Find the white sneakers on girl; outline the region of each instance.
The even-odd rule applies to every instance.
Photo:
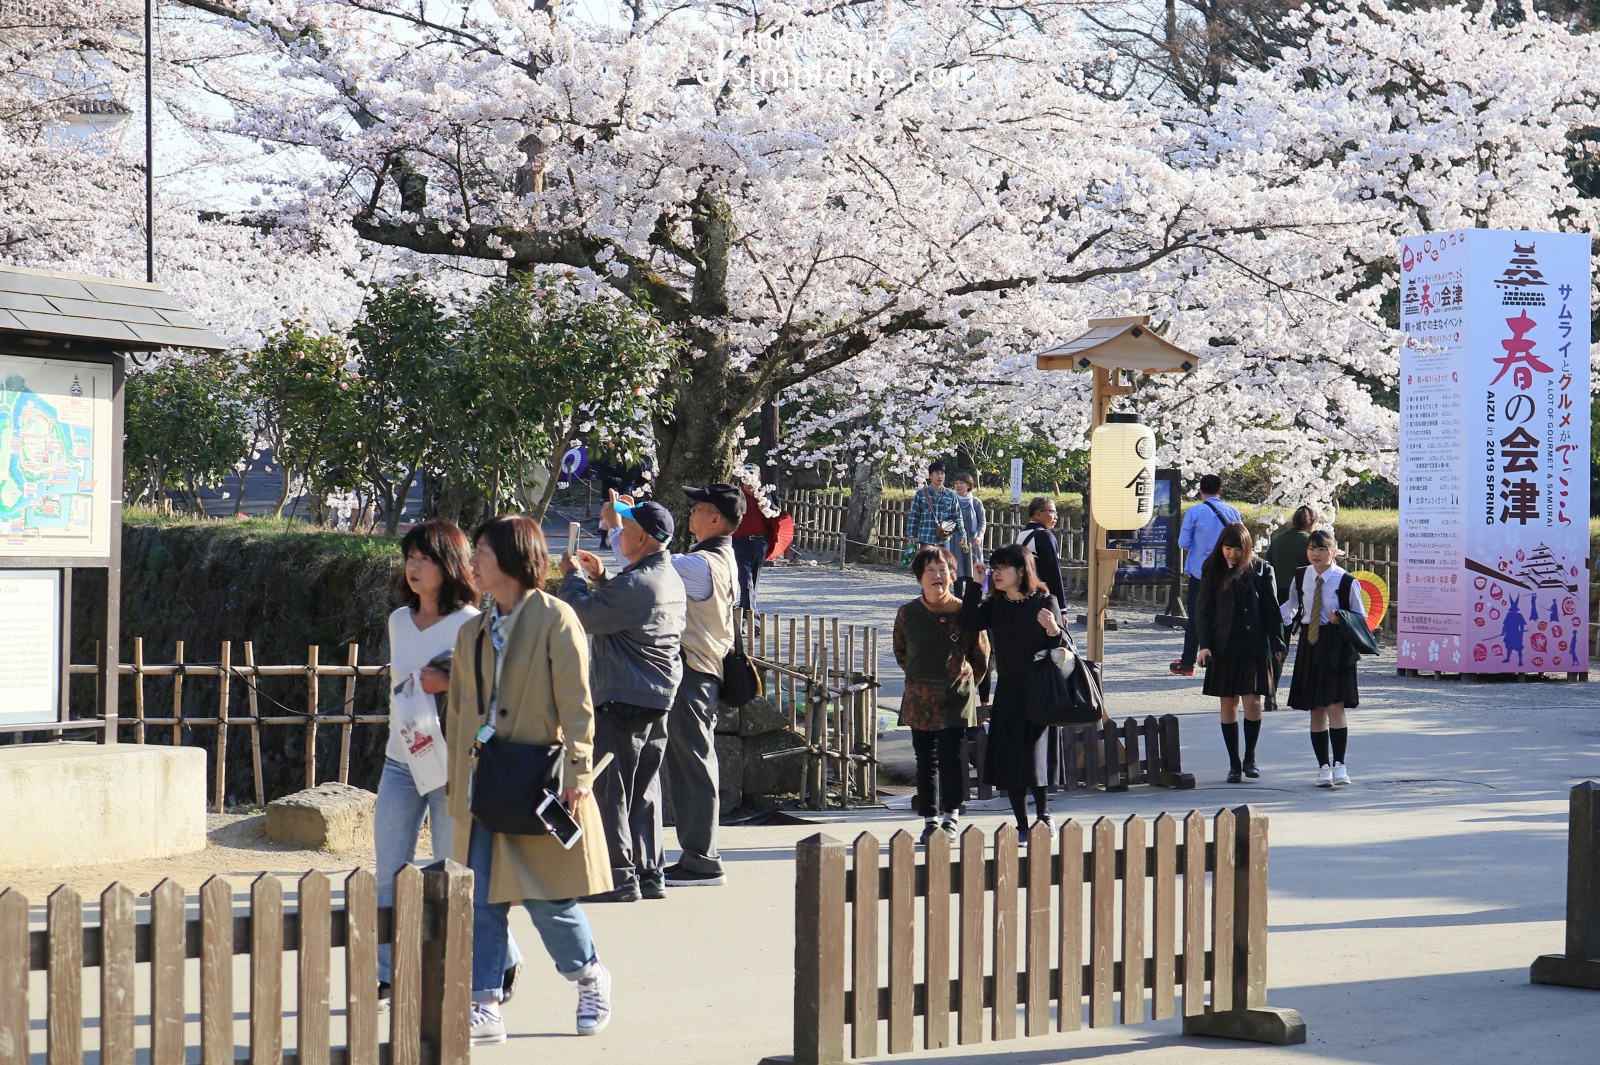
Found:
[[[1332,787],[1334,782],[1334,774],[1333,767],[1327,764],[1324,764],[1319,767],[1316,783],[1316,787],[1327,788]]]
[[[1343,762],[1335,762],[1332,768],[1332,786],[1343,786],[1351,784],[1351,779]]]

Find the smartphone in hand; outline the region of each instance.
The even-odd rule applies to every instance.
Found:
[[[547,830],[564,848],[570,850],[582,836],[582,829],[558,795],[547,792],[545,798],[536,810],[536,814]]]
[[[576,558],[580,545],[581,528],[579,522],[569,522],[566,550],[566,557]]]

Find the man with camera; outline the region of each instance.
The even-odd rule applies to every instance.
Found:
[[[574,609],[586,632],[592,636],[591,689],[596,712],[595,758],[611,754],[615,761],[596,781],[595,793],[607,833],[614,883],[614,890],[584,899],[591,902],[626,902],[665,897],[660,773],[667,742],[666,717],[682,677],[680,638],[686,619],[686,595],[667,548],[675,529],[671,514],[657,502],[643,502],[610,507],[620,526],[614,545],[628,564],[616,575],[608,577],[599,558],[584,550],[560,560],[564,578],[556,594]]]
[[[924,546],[942,546],[955,532],[959,524],[959,505],[956,493],[945,485],[947,466],[942,460],[936,460],[928,466],[928,483],[915,491],[907,523],[907,531],[912,553]]]

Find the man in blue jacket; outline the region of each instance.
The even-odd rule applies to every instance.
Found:
[[[671,514],[657,502],[614,505],[621,522],[616,544],[629,565],[608,578],[598,557],[586,551],[562,559],[563,580],[556,594],[572,607],[592,641],[591,692],[595,708],[595,758],[611,754],[615,760],[596,780],[595,794],[607,832],[615,889],[584,901],[626,902],[665,897],[663,827],[660,778],[667,742],[666,716],[682,678],[680,639],[686,623],[686,591],[666,549],[675,529]]]
[[[1194,618],[1203,566],[1227,524],[1242,521],[1239,511],[1220,500],[1221,481],[1219,475],[1207,474],[1200,479],[1200,502],[1185,512],[1179,536],[1179,546],[1186,552],[1184,569],[1186,575],[1185,602],[1187,618],[1181,657],[1168,665],[1175,676],[1193,676],[1198,649],[1198,639]]]

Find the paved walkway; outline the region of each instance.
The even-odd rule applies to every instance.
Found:
[[[1272,816],[1270,1001],[1301,1010],[1311,1036],[1303,1048],[1273,1048],[1185,1038],[1171,1021],[879,1059],[1031,1065],[1097,1059],[1145,1063],[1235,1061],[1401,1063],[1530,1061],[1550,1065],[1600,1059],[1600,994],[1528,985],[1527,966],[1539,954],[1562,949],[1567,788],[1600,772],[1600,685],[1478,685],[1398,679],[1390,656],[1363,665],[1363,705],[1353,713],[1350,764],[1356,785],[1336,791],[1316,790],[1304,716],[1287,710],[1268,716],[1261,749],[1262,781],[1229,787],[1214,709],[1199,694],[1199,680],[1175,680],[1165,672],[1179,638],[1129,610],[1130,626],[1108,637],[1107,688],[1115,715],[1175,712],[1182,716],[1185,766],[1198,776],[1199,789],[1184,794],[1138,787],[1124,794],[1079,793],[1055,800],[1056,815],[1091,819],[1254,803]],[[763,1055],[788,1051],[792,978],[792,846],[817,825],[724,828],[732,880],[722,889],[674,890],[667,901],[589,908],[602,954],[616,974],[616,1019],[599,1039],[570,1037],[574,992],[545,967],[526,916],[515,917],[517,933],[532,950],[526,987],[508,1008],[512,1040],[474,1053],[480,1065],[552,1059],[567,1065],[630,1062],[754,1065]],[[763,575],[764,609],[852,614],[885,625],[885,670],[893,608],[916,591],[902,575],[795,567]],[[890,809],[814,818],[836,837],[917,827],[900,799]],[[967,820],[989,830],[1003,821],[1001,810],[973,811]]]

